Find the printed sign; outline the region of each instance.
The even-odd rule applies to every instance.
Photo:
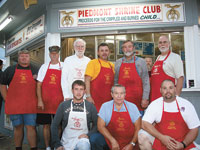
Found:
[[[116,6],[112,6],[85,8],[71,9],[59,10],[59,28],[61,29],[66,28],[70,28],[97,26],[121,25],[128,24],[128,25],[132,24],[135,25],[149,23],[158,23],[156,22],[168,23],[185,22],[185,20],[184,3],[164,3],[160,4],[151,4],[131,5]]]
[[[30,24],[24,28],[12,37],[6,42],[6,53],[8,53],[17,48],[21,46],[31,40],[37,37],[43,33],[44,33],[44,15],[34,21]]]

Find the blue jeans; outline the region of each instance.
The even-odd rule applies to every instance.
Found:
[[[91,150],[109,150],[108,146],[103,135],[98,132],[96,133],[92,133],[94,134],[90,135],[90,138]]]
[[[76,145],[74,150],[90,150],[90,143],[89,143],[85,141],[80,140]]]
[[[139,111],[141,115],[141,119],[144,115],[144,111]]]
[[[33,126],[37,125],[36,124],[36,114],[16,114],[12,115],[8,115],[10,116],[10,120],[12,121],[13,126],[17,126],[21,124]]]

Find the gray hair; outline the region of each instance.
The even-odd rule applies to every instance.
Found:
[[[112,86],[111,91],[113,93],[114,93],[114,89],[117,87],[123,88],[125,94],[126,92],[126,90],[124,86],[119,84],[116,84]]]
[[[30,54],[28,50],[22,50],[18,51],[18,56],[21,54]]]
[[[74,42],[74,48],[76,46],[77,42],[82,42],[86,48],[86,42],[82,39],[76,39]]]

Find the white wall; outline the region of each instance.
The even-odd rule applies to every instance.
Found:
[[[198,25],[193,25],[195,26],[190,26],[184,27],[184,35],[185,51],[186,69],[187,87],[189,87],[188,84],[188,80],[194,80],[194,87],[196,88],[200,88],[200,38],[199,29]]]
[[[44,59],[44,63],[46,63],[50,62],[49,52],[49,48],[50,46],[54,46],[55,45],[60,47],[61,45],[61,40],[60,33],[48,33],[46,37],[45,38],[45,50]]]

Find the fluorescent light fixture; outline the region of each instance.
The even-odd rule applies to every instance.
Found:
[[[13,17],[12,16],[8,16],[5,20],[0,23],[0,31],[10,23],[13,19]]]

